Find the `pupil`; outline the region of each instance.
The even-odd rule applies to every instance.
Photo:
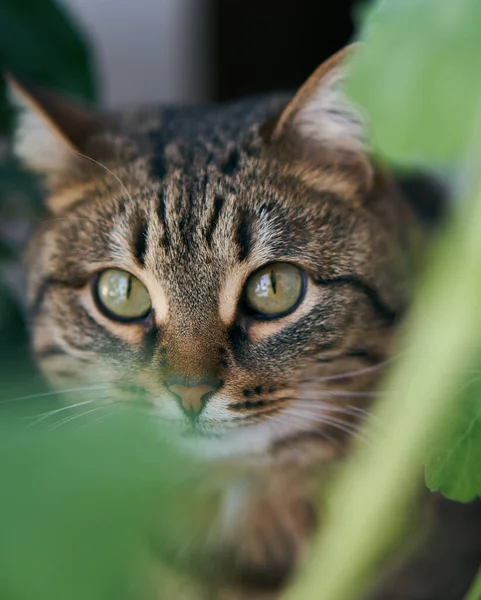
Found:
[[[129,276],[128,278],[126,294],[126,299],[129,300],[131,294],[132,288],[132,276]]]
[[[277,283],[276,276],[274,271],[271,271],[270,276],[270,280],[271,284],[274,294],[278,293],[277,292]]]

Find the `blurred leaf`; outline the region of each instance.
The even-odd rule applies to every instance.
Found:
[[[12,257],[12,251],[10,247],[8,247],[0,238],[0,261],[7,259]]]
[[[29,349],[28,336],[25,319],[18,301],[8,288],[2,278],[1,263],[0,266],[0,380],[2,384],[0,399],[0,409],[2,409],[2,402],[6,395],[12,395],[14,389],[18,395],[24,395],[31,392],[33,387],[37,392],[39,387],[38,375],[34,367]]]
[[[367,42],[354,59],[353,75],[347,87],[352,96],[364,109],[372,126],[371,131],[374,150],[383,157],[400,164],[421,165],[444,164],[461,159],[479,124],[479,110],[481,103],[481,79],[479,75],[481,63],[481,37],[478,32],[481,21],[481,3],[477,0],[385,0],[377,2],[362,11],[363,31],[361,38]]]
[[[478,75],[481,62],[481,3],[477,0],[378,0],[364,14],[366,19],[361,37],[368,40],[353,60],[349,94],[365,109],[377,154],[386,159],[409,166],[461,163],[470,180],[465,181],[464,194],[453,202],[453,217],[429,260],[403,333],[401,351],[374,413],[369,444],[360,445],[338,478],[325,507],[322,532],[314,541],[308,561],[284,599],[295,600],[349,600],[362,597],[377,579],[382,563],[398,543],[402,525],[412,521],[420,490],[419,471],[429,452],[430,456],[429,476],[432,483],[455,497],[466,499],[478,493],[481,435],[479,424],[481,403],[472,399],[460,406],[455,392],[466,378],[466,364],[471,364],[479,350],[481,281],[480,259],[481,253],[481,187],[480,166],[481,80]],[[449,419],[455,419],[454,426],[442,440],[439,436]]]
[[[50,0],[0,0],[0,68],[18,72],[41,84],[45,84],[90,100],[94,98],[95,92],[89,51],[82,35],[65,10]],[[0,346],[1,371],[8,373],[15,364],[24,366],[22,382],[28,370],[32,366],[27,348],[26,328],[17,298],[13,297],[10,287],[6,285],[5,271],[7,266],[11,271],[11,265],[5,265],[5,259],[18,261],[26,240],[26,235],[38,217],[42,206],[41,193],[34,177],[21,170],[16,162],[12,160],[6,148],[4,139],[0,137]],[[0,132],[7,130],[12,114],[5,96],[5,82],[0,76]]]
[[[0,238],[5,244],[10,228],[10,222],[13,220],[24,220],[32,225],[35,219],[40,215],[43,210],[43,200],[38,180],[35,176],[20,168],[17,162],[7,156],[0,164]],[[11,238],[15,236],[8,236]]]
[[[481,496],[481,384],[478,377],[474,384],[467,386],[463,393],[457,400],[456,410],[450,416],[450,421],[443,433],[430,448],[426,464],[426,481],[429,488],[434,491],[439,491],[449,499],[465,502],[471,501],[477,496]]]
[[[184,481],[191,475],[193,465],[182,460],[167,436],[162,437],[157,423],[130,410],[109,410],[98,413],[111,420],[96,423],[79,413],[76,425],[54,428],[50,422],[42,428],[27,428],[29,421],[17,422],[3,419],[0,431],[0,527],[2,542],[0,546],[0,596],[6,600],[116,600],[127,599],[139,560],[149,547],[148,542],[152,534],[152,518],[166,518],[166,513],[183,502],[176,494],[186,492]]]
[[[421,2],[402,0],[382,0],[358,12],[364,23],[362,38],[367,41],[353,60],[353,73],[349,88],[353,98],[363,106],[370,122],[374,148],[382,157],[399,164],[439,165],[467,160],[468,147],[478,142],[474,137],[479,131],[481,115],[481,80],[478,75],[481,64],[481,38],[478,33],[481,20],[481,3],[476,0],[425,0]],[[427,484],[431,489],[440,491],[451,499],[466,501],[481,493],[481,473],[479,466],[481,459],[481,390],[471,388],[458,401],[449,427],[430,449],[426,469]]]
[[[1,0],[0,5],[0,67],[20,73],[36,82],[64,91],[88,100],[93,100],[95,96],[95,86],[92,72],[90,54],[82,35],[64,8],[49,0]],[[5,131],[11,115],[5,96],[5,83],[0,80],[0,131]]]

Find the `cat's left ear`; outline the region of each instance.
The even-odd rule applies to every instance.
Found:
[[[22,78],[7,73],[5,75],[9,88],[11,100],[18,110],[14,135],[14,149],[17,156],[29,169],[42,175],[50,192],[54,193],[68,182],[72,182],[81,171],[94,167],[82,154],[90,154],[88,146],[93,136],[100,131],[105,124],[102,119],[72,99],[56,94],[47,89],[33,84]]]
[[[373,169],[367,155],[365,123],[357,108],[350,102],[344,93],[343,86],[349,71],[349,59],[359,44],[354,44],[342,50],[323,63],[304,84],[284,110],[268,134],[269,142],[274,145],[290,169],[316,189],[334,191],[345,197],[358,197],[365,194],[372,184],[373,178]]]

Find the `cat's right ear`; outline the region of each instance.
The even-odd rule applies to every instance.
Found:
[[[53,193],[85,165],[87,159],[82,155],[87,153],[88,142],[102,127],[101,119],[76,102],[54,93],[42,87],[35,85],[20,77],[7,73],[6,78],[12,103],[17,110],[17,121],[14,133],[14,151],[23,164],[29,169],[43,176],[49,191]]]
[[[366,194],[373,182],[373,172],[368,156],[365,123],[357,108],[350,102],[344,93],[343,86],[349,70],[349,60],[358,45],[354,44],[342,50],[323,63],[303,85],[278,118],[265,125],[262,131],[264,138],[281,158],[289,172],[302,179],[310,186],[320,190],[333,191],[346,198],[357,199]]]

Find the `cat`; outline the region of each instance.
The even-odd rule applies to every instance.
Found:
[[[173,558],[177,570],[192,571],[192,589],[158,597],[276,598],[308,548],[310,536],[322,520],[316,499],[325,477],[341,463],[368,414],[379,380],[392,356],[396,334],[409,305],[426,237],[422,222],[390,174],[371,159],[364,119],[342,91],[352,49],[346,48],[321,65],[295,95],[273,94],[212,107],[139,109],[104,115],[91,113],[78,104],[12,76],[9,80],[21,106],[15,140],[16,153],[27,167],[43,177],[48,215],[38,228],[27,250],[28,308],[32,345],[38,363],[53,386],[62,389],[108,382],[110,398],[134,402],[138,391],[154,413],[176,431],[184,446],[207,461],[230,461],[241,466],[242,476],[215,496],[216,513],[208,544],[201,537],[190,554]],[[426,556],[415,561],[414,572],[402,563],[376,592],[383,598],[461,598],[476,569],[481,544],[459,532],[460,544],[450,543],[467,567],[450,587],[436,572],[437,591],[408,573],[426,572]],[[442,514],[460,512],[433,494]],[[469,506],[465,514],[480,512]]]

